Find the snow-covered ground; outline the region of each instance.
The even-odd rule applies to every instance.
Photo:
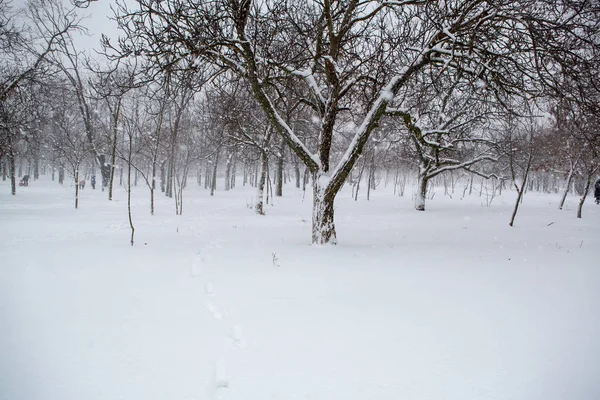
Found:
[[[400,198],[382,188],[355,203],[347,190],[335,201],[339,246],[310,247],[310,195],[303,201],[299,190],[287,186],[285,196],[266,208],[267,217],[255,216],[247,206],[255,190],[239,187],[211,198],[205,190],[192,186],[184,194],[184,216],[176,216],[173,200],[157,195],[157,216],[149,216],[148,190],[140,186],[134,190],[135,247],[130,247],[125,192],[119,187],[113,202],[106,201],[106,193],[88,188],[82,191],[79,211],[73,208],[73,186],[60,186],[45,177],[11,197],[8,182],[0,182],[0,400],[183,400],[216,399],[241,400],[399,400],[403,399],[585,400],[600,400],[600,208],[589,198],[581,220],[575,217],[576,198],[568,199],[567,210],[557,211],[558,196],[527,193],[513,228],[507,226],[515,197],[510,191],[485,208],[485,200],[475,195],[460,201],[460,192],[450,199],[440,189],[424,213],[413,211],[410,197]]]

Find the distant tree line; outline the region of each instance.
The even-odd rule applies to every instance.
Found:
[[[69,9],[59,0],[30,0],[23,12],[7,0],[0,0],[0,172],[16,195],[18,176],[48,173],[62,185],[67,175],[75,184],[77,208],[79,181],[95,176],[111,201],[115,185],[146,185],[151,200],[150,213],[154,214],[156,194],[173,197],[177,214],[183,214],[183,191],[189,183],[205,187],[213,196],[217,189],[230,190],[241,184],[257,187],[254,212],[265,215],[265,203],[272,196],[281,196],[288,180],[304,192],[309,187],[313,202],[312,243],[335,243],[334,199],[344,185],[351,185],[353,198],[389,184],[400,197],[413,181],[416,187],[415,208],[424,212],[432,187],[441,185],[448,196],[479,195],[487,206],[501,190],[514,189],[517,195],[511,226],[524,193],[529,190],[556,193],[561,209],[569,192],[581,196],[579,211],[600,167],[600,5],[592,0],[406,0],[402,1],[362,0],[142,0],[118,3],[114,13],[122,33],[118,41],[103,36],[101,55],[90,56],[74,45],[73,34],[86,31],[79,12],[90,3],[82,0]],[[217,188],[217,175],[225,179],[223,188]]]

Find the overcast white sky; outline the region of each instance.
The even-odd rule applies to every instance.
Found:
[[[101,34],[105,34],[111,38],[116,39],[118,35],[116,22],[110,19],[113,15],[110,6],[115,3],[115,0],[99,0],[91,3],[88,8],[82,9],[78,9],[78,14],[86,17],[81,23],[89,30],[89,36],[78,33],[74,34],[75,45],[79,48],[85,49],[92,52],[92,49],[100,49],[100,44]],[[70,0],[62,0],[68,5],[72,4]]]

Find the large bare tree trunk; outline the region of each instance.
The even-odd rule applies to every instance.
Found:
[[[313,202],[312,225],[312,244],[336,244],[337,240],[334,219],[334,205],[335,193],[332,191],[327,191],[325,186],[322,183],[319,174],[313,174]]]
[[[425,211],[425,204],[427,191],[427,187],[429,179],[426,174],[426,172],[420,170],[419,172],[417,186],[417,191],[415,199],[415,209],[419,211]]]

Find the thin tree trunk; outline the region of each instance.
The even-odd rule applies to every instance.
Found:
[[[166,161],[164,161],[161,163],[160,170],[160,178],[161,192],[163,192],[164,193],[166,189],[166,178],[165,165]]]
[[[210,184],[210,171],[211,171],[210,167],[210,163],[207,159],[206,163],[205,174],[205,179],[204,188],[207,189],[209,188]]]
[[[283,184],[284,178],[284,161],[285,145],[286,145],[285,141],[282,137],[281,140],[278,151],[276,169],[276,174],[275,178],[276,182],[275,192],[275,196],[282,197]]]
[[[231,183],[230,177],[231,173],[231,165],[233,154],[234,153],[230,153],[226,161],[225,181],[225,191],[229,191],[231,187],[230,185]]]
[[[120,109],[120,101],[119,99],[116,111],[113,115],[113,143],[111,156],[110,175],[109,190],[108,197],[112,202],[113,196],[113,192],[114,176],[116,159],[116,155],[118,134],[118,124]]]
[[[301,187],[300,170],[298,163],[297,158],[295,158],[294,168],[295,180],[296,183],[295,184],[298,189]]]
[[[234,157],[232,169],[231,178],[230,188],[232,189],[235,188],[236,184],[237,166],[237,157]]]
[[[310,176],[310,172],[308,168],[305,168],[303,176],[302,189],[303,192],[306,192],[306,187],[308,183]]]
[[[58,176],[58,180],[59,184],[64,184],[64,177],[65,173],[64,170],[64,166],[61,162],[61,164],[59,167]]]
[[[264,150],[261,155],[261,172],[259,176],[257,187],[257,198],[255,206],[255,213],[261,215],[265,215],[264,208],[264,194],[267,177],[268,167],[269,169],[268,157],[268,153]]]
[[[576,166],[572,165],[571,166],[566,182],[564,191],[561,197],[561,200],[559,204],[559,210],[562,210],[569,190],[574,173],[575,167]]]
[[[34,155],[34,159],[33,174],[34,180],[40,179],[39,178],[39,151],[36,146],[35,154]]]
[[[79,186],[79,176],[78,167],[76,167],[74,172],[75,188],[75,208],[78,209],[78,204]]]
[[[531,149],[528,156],[528,160],[525,168],[523,180],[520,189],[516,183],[514,185],[518,193],[517,199],[515,205],[511,218],[509,225],[511,228],[514,224],[514,222],[518,209],[519,205],[522,201],[523,195],[527,186],[529,175],[530,170],[533,158],[533,156]]]
[[[473,174],[470,175],[469,192],[469,196],[471,196],[472,192],[474,176]]]
[[[175,163],[174,158],[174,146],[172,146],[172,154],[171,154],[169,159],[167,172],[166,185],[165,195],[168,197],[172,198],[173,196],[173,191],[174,171],[174,167]]]
[[[577,214],[577,218],[582,218],[582,209],[585,201],[589,193],[591,185],[593,175],[598,171],[598,167],[597,167],[589,169],[583,194],[579,202]]]
[[[217,152],[213,166],[211,182],[211,191],[210,195],[213,196],[216,189],[217,173],[218,162],[219,156],[219,152]]]
[[[127,194],[128,216],[129,222],[131,230],[131,234],[130,243],[132,247],[134,244],[134,236],[135,230],[132,219],[131,204],[131,162],[133,142],[133,138],[131,133],[129,133],[129,147],[127,165],[128,163],[127,186]]]
[[[9,133],[8,138],[9,136],[9,142],[8,155],[11,184],[11,193],[12,195],[16,195],[16,172],[15,157],[14,152],[12,146],[12,139]]]

